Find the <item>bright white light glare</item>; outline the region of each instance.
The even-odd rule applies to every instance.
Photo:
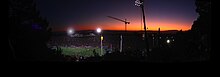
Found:
[[[69,30],[69,33],[72,33],[72,30]]]
[[[170,40],[165,41],[169,44],[170,42]]]
[[[101,33],[101,29],[99,28],[98,27],[96,31],[99,33]]]
[[[139,0],[136,0],[135,3],[136,6],[139,6],[143,4],[144,3]]]
[[[70,36],[71,35],[74,33],[73,29],[68,29],[67,32]]]

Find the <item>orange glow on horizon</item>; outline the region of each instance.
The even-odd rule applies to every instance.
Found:
[[[74,28],[74,30],[96,30],[98,27],[102,29],[103,30],[125,30],[125,24],[120,22],[116,23],[118,22],[114,23],[104,22],[102,23],[98,23],[101,24],[106,24],[104,25],[93,25],[95,24],[91,25],[72,25],[64,28],[60,28],[53,30],[56,31],[65,31],[69,28],[67,27],[70,27]],[[151,22],[147,23],[147,27],[148,29],[146,30],[158,30],[159,27],[161,31],[168,30],[184,30],[182,31],[190,30],[191,28],[192,23],[185,23],[175,22],[177,23],[171,22],[167,22],[168,21],[164,22]],[[139,23],[135,23],[133,20],[133,23],[131,22],[132,23],[127,25],[127,30],[130,31],[140,31],[141,29],[141,25],[139,20]],[[144,27],[142,23],[142,30],[144,30]]]

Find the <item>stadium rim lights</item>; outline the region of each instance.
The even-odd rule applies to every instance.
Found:
[[[101,31],[101,28],[97,28],[96,32],[97,31],[99,33],[101,33],[102,29]]]
[[[72,30],[67,31],[70,33],[72,33]]]
[[[71,28],[70,27],[67,31],[68,36],[69,35],[72,35],[74,32],[75,31]]]
[[[136,0],[135,3],[135,5],[139,7],[139,6],[143,5],[143,2],[139,0]]]

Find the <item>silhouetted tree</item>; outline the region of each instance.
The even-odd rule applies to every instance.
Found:
[[[199,15],[199,16],[192,26],[192,31],[199,33],[202,35],[206,34],[210,34],[211,30],[211,1],[209,0],[196,0],[196,3],[195,3],[197,7],[196,11]]]
[[[210,44],[211,36],[211,0],[196,0],[196,5],[197,7],[196,12],[199,13],[199,16],[196,21],[195,20],[192,26],[192,29],[191,29],[194,34],[195,32],[195,36],[199,38],[196,38],[196,40],[199,40],[204,46],[205,44],[205,47],[209,49],[210,48],[211,48]]]
[[[184,57],[183,58],[187,60],[202,60],[206,59],[206,60],[210,58],[211,44],[210,45],[211,41],[211,0],[195,0],[195,4],[197,8],[195,10],[199,15],[199,16],[194,22],[192,26],[191,30],[184,32],[180,31],[176,34],[175,45],[176,45],[174,49],[176,50],[174,51],[182,52],[184,53]]]
[[[208,57],[209,56],[211,49],[211,0],[196,0],[195,5],[196,3],[197,9],[196,7],[196,11],[199,15],[199,16],[195,22],[194,20],[194,22],[191,29],[190,34],[192,36],[191,41],[193,41],[194,45],[193,43],[194,50],[195,48],[200,54],[198,55],[204,55],[202,56],[206,55],[206,58],[208,53]]]
[[[43,61],[52,60],[52,56],[50,50],[47,48],[46,43],[48,40],[50,36],[51,32],[51,28],[48,28],[49,23],[46,20],[39,16],[39,12],[36,9],[36,5],[33,0],[9,0],[9,15],[8,13],[9,21],[9,30],[8,39],[11,50],[11,52],[13,56],[13,60],[20,61]]]

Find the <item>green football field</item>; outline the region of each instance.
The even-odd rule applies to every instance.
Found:
[[[93,50],[95,49],[95,52],[99,54],[100,56],[101,54],[101,49],[97,47],[95,48],[75,48],[65,47],[61,47],[62,53],[64,55],[70,55],[68,56],[75,55],[87,57],[94,56]]]

